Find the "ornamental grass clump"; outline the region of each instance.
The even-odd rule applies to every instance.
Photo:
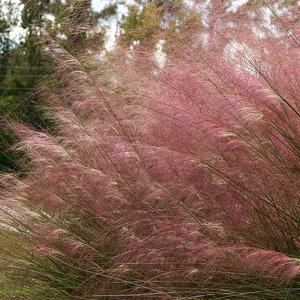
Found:
[[[203,32],[187,32],[176,46],[176,50],[163,55],[163,65],[158,65],[151,50],[138,45],[128,50],[119,46],[107,60],[100,61],[93,56],[76,58],[49,39],[45,41],[45,53],[52,56],[56,63],[55,78],[60,84],[43,86],[38,93],[52,111],[50,116],[57,125],[57,132],[51,134],[18,124],[10,124],[22,141],[16,149],[26,153],[28,174],[1,176],[1,258],[3,286],[0,290],[4,299],[232,299],[298,299],[300,284],[300,213],[299,209],[300,163],[300,73],[299,30],[290,19],[280,19],[277,31],[260,27],[260,34],[249,29],[262,24],[244,14],[238,17],[243,21],[239,28],[222,26],[217,19],[212,27],[203,26]],[[205,41],[196,37],[204,34],[208,37]]]

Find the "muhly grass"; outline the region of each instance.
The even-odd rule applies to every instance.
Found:
[[[24,162],[29,173],[4,175],[0,178],[1,196],[1,298],[7,299],[297,299],[300,291],[300,222],[299,199],[300,169],[300,68],[298,36],[299,30],[290,19],[282,19],[287,25],[275,33],[264,27],[264,39],[249,30],[259,21],[246,18],[246,13],[237,17],[238,30],[229,29],[215,21],[214,27],[202,29],[209,35],[205,44],[195,38],[202,32],[189,32],[176,42],[176,51],[168,53],[164,67],[158,67],[151,50],[138,46],[129,50],[120,47],[103,62],[92,56],[74,57],[50,40],[46,41],[45,52],[53,57],[56,63],[55,77],[60,84],[55,87],[43,86],[39,92],[45,104],[51,107],[51,117],[58,126],[54,135],[19,124],[9,124],[22,141],[15,149],[27,153]]]

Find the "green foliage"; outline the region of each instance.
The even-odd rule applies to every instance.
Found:
[[[181,39],[184,33],[186,34],[189,31],[195,31],[201,27],[200,14],[194,8],[187,9],[182,1],[149,1],[140,12],[138,6],[131,6],[129,15],[123,25],[124,33],[122,37],[126,44],[130,44],[134,41],[140,41],[145,45],[153,47],[159,39],[165,39],[165,50],[167,53],[176,50],[176,45]]]
[[[14,13],[16,8],[12,2],[1,2],[3,8],[0,12],[0,112],[1,116],[9,117],[15,114],[19,110],[18,105],[19,100],[24,96],[24,93],[27,88],[26,81],[29,77],[24,76],[24,52],[16,50],[18,49],[10,34],[17,23]],[[18,160],[18,153],[14,153],[9,149],[15,139],[12,135],[10,130],[9,130],[2,125],[0,131],[0,171],[8,171],[15,170],[15,164]]]
[[[138,40],[142,42],[146,42],[149,45],[155,43],[155,38],[161,33],[161,29],[160,24],[161,26],[163,8],[161,6],[157,6],[154,1],[143,8],[143,9],[140,13],[136,6],[130,6],[130,13],[123,25],[124,32],[123,39],[128,45],[133,41]]]
[[[22,42],[17,44],[10,38],[13,27],[20,21],[15,16],[16,5],[11,1],[1,2],[0,15],[0,118],[19,119],[37,128],[49,129],[54,125],[40,113],[44,110],[39,104],[40,100],[35,90],[39,82],[52,69],[52,63],[42,54],[41,43],[41,36],[46,32],[72,53],[84,52],[88,48],[96,47],[98,49],[103,43],[103,32],[92,32],[88,29],[96,25],[99,19],[108,17],[116,12],[116,6],[109,6],[99,13],[92,12],[90,0],[69,0],[65,1],[57,0],[53,1],[45,0],[22,0],[23,8],[21,16],[21,23],[26,32]],[[14,171],[20,168],[19,154],[14,154],[9,150],[13,143],[3,126],[0,130],[0,171]]]

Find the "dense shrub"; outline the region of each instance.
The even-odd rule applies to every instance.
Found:
[[[18,150],[26,151],[31,170],[25,178],[7,175],[1,178],[1,208],[3,215],[3,238],[10,242],[2,249],[3,257],[10,257],[3,280],[8,282],[2,295],[9,297],[47,299],[195,299],[200,298],[231,299],[296,299],[299,288],[300,226],[299,197],[300,171],[300,111],[299,106],[300,76],[298,30],[291,18],[281,19],[275,30],[260,27],[260,35],[252,29],[261,25],[258,20],[249,18],[246,11],[230,21],[240,25],[228,28],[222,16],[202,32],[187,32],[176,47],[176,51],[165,57],[164,68],[157,67],[151,51],[137,47],[130,50],[117,49],[108,61],[99,61],[94,58],[75,58],[50,40],[44,50],[55,58],[57,66],[57,77],[64,85],[56,92],[45,87],[44,100],[53,107],[53,116],[61,125],[55,136],[20,125],[11,125],[22,140]],[[18,286],[14,293],[9,289],[11,282]],[[198,38],[205,34],[205,40]]]

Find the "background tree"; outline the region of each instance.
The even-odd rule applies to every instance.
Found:
[[[20,70],[22,73],[23,63],[23,54],[18,56],[16,49],[18,46],[12,37],[12,33],[18,22],[16,15],[16,6],[10,1],[1,1],[0,20],[0,113],[7,116],[11,115],[13,111],[15,111],[16,104],[24,92],[25,82],[28,79],[24,76],[20,76]],[[6,128],[1,123],[0,134],[0,171],[3,170],[7,171],[14,169],[14,163],[16,159],[16,155],[13,155],[9,149],[14,141],[14,138],[11,131]]]
[[[9,1],[1,2],[0,15],[0,105],[2,119],[13,118],[22,120],[31,126],[45,130],[52,126],[50,121],[43,116],[44,107],[40,105],[41,103],[37,89],[38,82],[51,74],[52,63],[42,53],[42,38],[46,33],[73,54],[83,53],[89,49],[100,49],[104,42],[104,29],[97,28],[100,19],[105,19],[115,13],[114,5],[108,5],[101,12],[97,13],[92,10],[90,0],[69,0],[65,1],[31,0],[22,0],[23,8],[19,19],[17,12],[17,5]],[[0,171],[12,171],[20,168],[19,154],[14,154],[9,150],[14,141],[12,133],[2,125],[0,132]],[[12,33],[18,23],[23,27],[23,37],[20,42],[12,40]]]

